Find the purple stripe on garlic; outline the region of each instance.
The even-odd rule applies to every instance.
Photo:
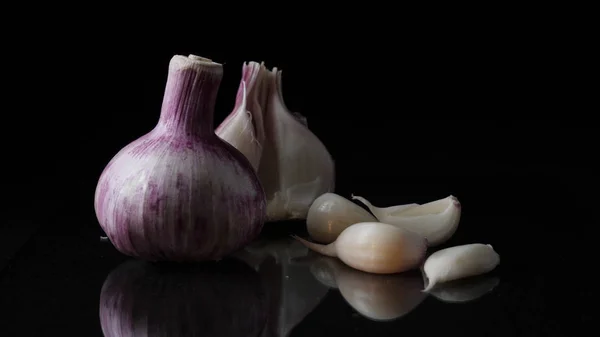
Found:
[[[259,234],[265,219],[266,205],[264,192],[256,174],[247,158],[236,149],[216,136],[212,126],[215,100],[222,76],[222,66],[204,58],[175,55],[170,62],[168,78],[159,122],[153,130],[123,148],[109,163],[100,177],[95,194],[95,208],[98,221],[110,240],[118,250],[125,254],[151,260],[214,260],[222,258],[244,246]]]

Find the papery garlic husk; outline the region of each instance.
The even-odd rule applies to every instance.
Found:
[[[335,193],[325,193],[317,198],[312,204],[308,212],[307,219],[307,229],[310,236],[314,241],[322,243],[330,243],[334,241],[344,229],[355,223],[364,222],[377,222],[376,218],[363,208],[349,200]]]
[[[239,86],[233,111],[229,115],[215,130],[217,136],[229,143],[245,155],[257,172],[262,154],[262,149],[265,138],[263,119],[263,115],[266,103],[264,98],[266,74],[267,71],[263,64],[255,62],[244,63],[242,73],[242,79]]]
[[[438,284],[473,276],[484,274],[493,270],[499,264],[500,260],[499,254],[488,244],[475,243],[447,248],[437,251],[429,256],[424,263],[422,270],[429,283],[423,291],[430,291]]]
[[[380,274],[390,274],[403,272],[417,267],[424,258],[427,248],[426,239],[415,233],[392,225],[376,222],[362,222],[350,226],[343,231],[334,242],[327,245],[317,244],[295,236],[294,237],[310,249],[321,254],[332,257],[337,257],[348,266],[366,272]]]
[[[372,213],[377,217],[378,221],[389,224],[401,227],[424,236],[427,240],[429,246],[436,246],[447,241],[457,230],[461,215],[461,205],[457,198],[451,195],[445,198],[420,205],[416,204],[411,204],[381,208],[373,206],[369,201],[362,197],[358,196],[352,196],[352,198],[360,201],[367,206]]]
[[[411,312],[427,297],[427,293],[422,292],[423,280],[418,274],[409,273],[389,275],[378,275],[364,272],[351,268],[335,258],[321,256],[313,262],[315,267],[311,267],[311,272],[322,279],[335,280],[335,286],[350,306],[366,318],[377,321],[387,321],[397,319]]]
[[[324,193],[333,191],[335,184],[335,173],[333,159],[325,146],[306,126],[306,121],[300,119],[289,111],[284,103],[281,84],[281,72],[275,68],[268,74],[270,83],[264,120],[265,140],[262,157],[259,167],[258,174],[267,196],[267,221],[273,221],[297,219],[305,219],[311,205],[316,198]]]
[[[451,303],[463,303],[475,300],[490,292],[499,284],[500,280],[497,276],[482,275],[484,276],[458,280],[440,284],[433,288],[429,293],[441,301]]]

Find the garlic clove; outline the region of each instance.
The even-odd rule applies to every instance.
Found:
[[[463,303],[475,300],[490,292],[498,285],[500,281],[498,277],[485,275],[482,277],[475,277],[471,279],[463,279],[440,284],[436,287],[432,289],[429,293],[441,301],[451,303]]]
[[[334,241],[344,229],[355,223],[364,222],[377,222],[377,219],[363,208],[349,200],[337,194],[328,192],[315,199],[308,211],[307,220],[307,229],[311,238],[317,242],[324,243],[330,243]]]
[[[269,79],[267,105],[264,116],[265,143],[258,173],[268,199],[267,214],[268,221],[274,221],[296,219],[305,219],[312,202],[319,196],[334,189],[335,177],[334,162],[326,147],[306,126],[302,119],[291,113],[284,104],[281,85],[281,72],[275,68],[267,74]]]
[[[328,245],[318,244],[293,236],[311,250],[330,257],[337,257],[348,266],[366,272],[380,274],[400,273],[417,267],[423,259],[427,249],[426,240],[419,235],[399,227],[377,222],[361,222],[350,226],[341,232],[336,240]]]
[[[489,245],[478,243],[447,248],[435,252],[428,257],[423,266],[422,270],[425,276],[428,280],[428,285],[423,291],[427,292],[434,288],[437,284],[465,278],[478,275],[484,274],[494,269],[499,264],[500,260],[499,254]]]
[[[397,214],[406,210],[412,207],[420,205],[415,203],[406,204],[387,207],[376,207],[371,204],[368,200],[360,196],[356,196],[352,194],[351,197],[354,200],[358,200],[366,206],[372,212],[375,217],[379,219],[397,215]]]
[[[379,221],[404,228],[424,236],[427,240],[429,246],[436,246],[450,239],[457,229],[461,216],[461,204],[455,196],[450,196],[421,205],[415,204],[388,207],[384,209],[375,207],[362,197],[352,197],[364,203],[376,216]],[[395,210],[394,207],[400,207]]]
[[[316,279],[333,288],[338,288],[342,296],[350,306],[363,316],[374,321],[386,321],[398,319],[412,311],[429,295],[421,291],[423,287],[423,279],[416,274],[380,275],[367,273],[351,268],[335,258],[322,256],[312,261],[311,270]]]
[[[251,62],[243,64],[242,77],[239,87],[234,108],[227,118],[215,129],[215,134],[233,146],[245,155],[252,165],[257,172],[262,154],[262,149],[265,138],[263,119],[263,110],[265,107],[265,102],[261,100],[260,96],[263,90],[266,69],[263,65],[256,62]]]

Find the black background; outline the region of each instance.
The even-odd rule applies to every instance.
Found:
[[[88,243],[101,233],[93,211],[94,187],[104,166],[119,149],[151,129],[158,120],[169,60],[175,54],[198,54],[224,64],[224,76],[214,116],[217,124],[232,110],[243,61],[260,61],[283,70],[283,94],[289,108],[307,116],[309,128],[323,141],[336,161],[337,193],[364,195],[377,204],[422,203],[454,194],[463,202],[463,220],[469,224],[451,243],[473,240],[489,242],[503,252],[503,269],[513,282],[535,271],[537,279],[513,285],[515,308],[520,301],[535,303],[512,315],[510,331],[539,331],[572,332],[590,316],[576,306],[591,294],[581,285],[593,217],[597,175],[592,165],[597,155],[597,127],[585,113],[595,114],[580,101],[587,94],[577,76],[586,77],[581,63],[586,47],[559,30],[510,32],[502,29],[406,30],[380,38],[379,31],[349,32],[340,27],[324,33],[310,34],[300,25],[298,33],[279,36],[275,26],[260,35],[243,30],[218,33],[170,28],[156,35],[134,25],[109,31],[107,25],[79,32],[71,26],[52,33],[37,31],[38,54],[24,53],[36,76],[14,86],[22,95],[17,102],[25,111],[5,128],[10,162],[5,165],[15,178],[6,178],[9,200],[1,239],[8,243],[19,234],[25,239],[37,228],[41,229],[21,254],[28,267],[10,280],[23,282],[22,294],[13,297],[33,306],[10,317],[21,325],[29,321],[21,315],[28,310],[44,324],[43,313],[64,305],[66,312],[75,313],[74,302],[90,315],[73,323],[81,325],[80,333],[96,322],[95,304],[43,297],[44,287],[36,287],[41,270],[50,274],[48,283],[66,291],[68,285],[80,295],[64,294],[69,298],[97,291],[96,284],[81,284],[78,279],[57,276],[77,268],[91,272],[83,260],[74,265],[62,263],[95,246]],[[314,319],[303,331],[322,328],[324,320]],[[97,270],[99,281],[111,264]],[[33,114],[27,109],[35,104],[44,106]],[[528,308],[538,308],[541,312],[531,313]],[[26,286],[35,290],[27,296]]]

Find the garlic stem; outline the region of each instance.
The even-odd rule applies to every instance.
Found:
[[[327,256],[336,257],[350,267],[370,273],[385,274],[399,273],[415,268],[423,259],[427,249],[426,240],[419,235],[399,227],[377,222],[362,222],[347,227],[332,244],[324,245],[310,242],[296,236],[295,238],[308,248],[316,252]]]
[[[327,245],[324,245],[310,242],[306,240],[295,235],[291,236],[303,244],[308,248],[316,252],[326,256],[333,257],[338,257],[337,252],[335,245],[335,243],[331,243]]]
[[[366,205],[377,218],[381,222],[404,228],[414,232],[423,236],[427,239],[429,246],[436,246],[450,239],[457,229],[460,221],[461,213],[461,204],[455,196],[450,196],[421,205],[415,204],[411,204],[381,208],[373,206],[369,201],[361,197],[353,196],[353,199],[357,199]]]

